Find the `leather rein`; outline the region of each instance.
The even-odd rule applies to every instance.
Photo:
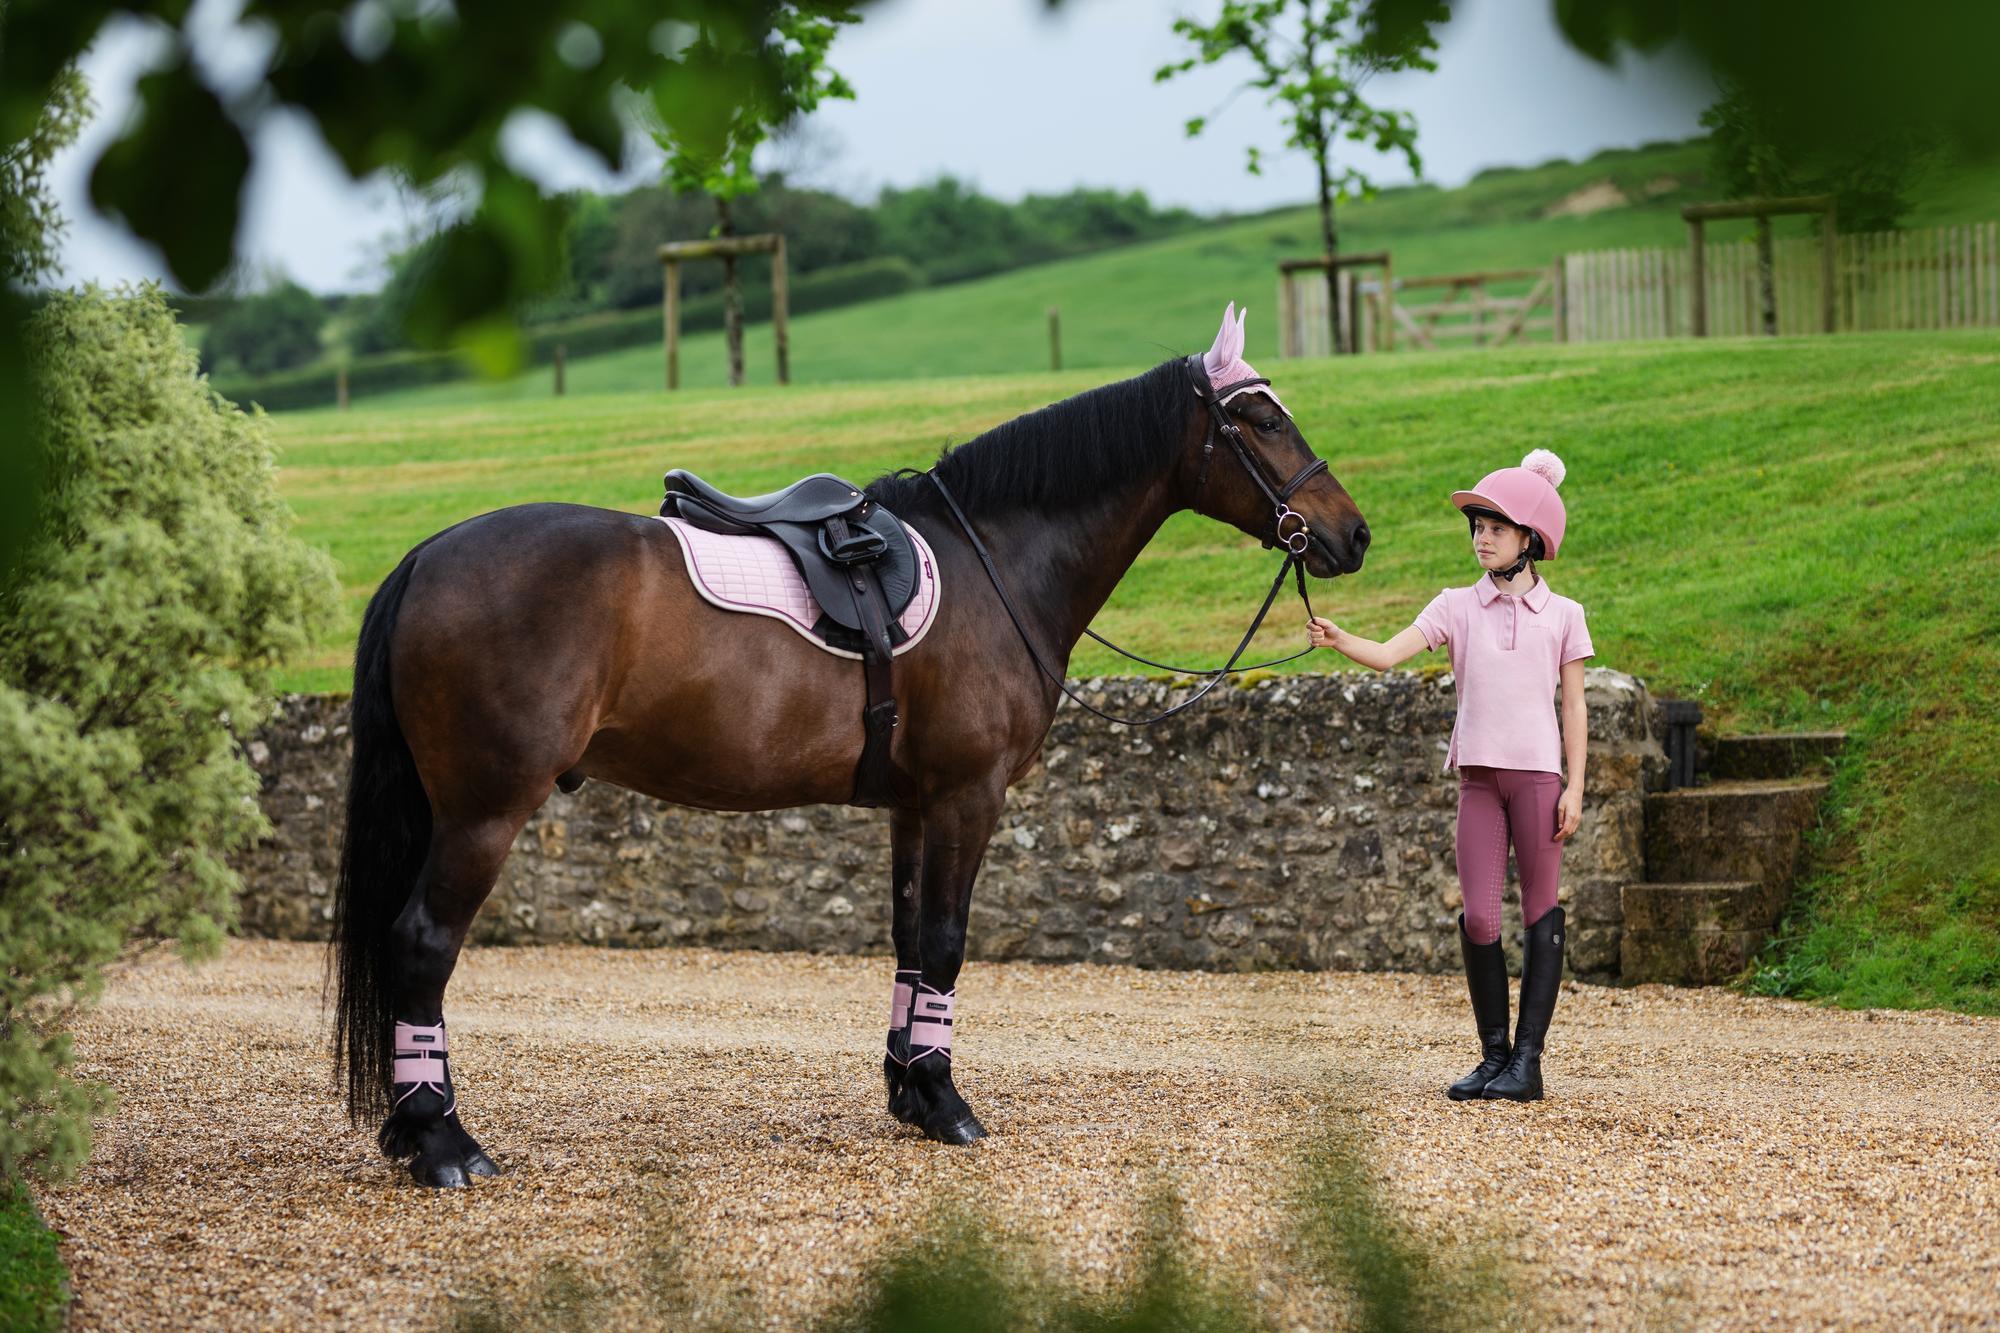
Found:
[[[1069,687],[1063,675],[1049,668],[1030,637],[989,553],[956,500],[933,468],[926,474],[945,501],[982,564],[1003,605],[1036,666],[1070,700],[1087,711],[1116,725],[1153,726],[1194,705],[1229,675],[1286,663],[1308,655],[1313,649],[1245,666],[1236,665],[1271,609],[1288,576],[1296,576],[1298,591],[1310,619],[1313,613],[1305,582],[1305,559],[1317,537],[1303,518],[1287,502],[1307,481],[1329,468],[1324,459],[1315,458],[1281,486],[1273,488],[1256,456],[1223,405],[1228,395],[1271,382],[1261,377],[1233,382],[1217,391],[1211,383],[1199,354],[1184,361],[1196,393],[1210,414],[1196,486],[1196,503],[1205,484],[1217,436],[1224,440],[1274,511],[1273,535],[1262,542],[1266,549],[1282,546],[1286,555],[1257,613],[1225,665],[1214,669],[1185,668],[1159,663],[1133,654],[1086,627],[1084,634],[1130,660],[1176,673],[1210,678],[1194,695],[1154,717],[1139,719],[1116,717],[1090,704]],[[1286,522],[1296,520],[1297,528],[1287,534]]]

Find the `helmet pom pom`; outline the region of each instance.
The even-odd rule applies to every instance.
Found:
[[[1531,451],[1522,461],[1521,467],[1542,477],[1553,487],[1559,488],[1566,474],[1565,466],[1559,457],[1548,449],[1538,448]]]

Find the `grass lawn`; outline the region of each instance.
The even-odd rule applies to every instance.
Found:
[[[1316,593],[1315,604],[1355,631],[1386,638],[1441,587],[1474,576],[1464,531],[1447,493],[1543,444],[1566,458],[1570,537],[1549,581],[1587,606],[1600,663],[1645,677],[1656,692],[1696,698],[1723,729],[1845,727],[1855,734],[1793,923],[1759,986],[1861,1004],[2000,1009],[2000,647],[2000,333],[1972,333],[1541,348],[1264,364],[1377,533],[1365,571]],[[333,551],[348,589],[346,629],[285,677],[290,688],[341,688],[361,607],[374,585],[419,538],[470,514],[529,499],[559,499],[651,512],[665,467],[692,466],[723,486],[753,491],[819,468],[865,478],[891,466],[926,463],[941,445],[1111,376],[1084,372],[806,388],[594,396],[490,406],[286,415],[275,420],[284,489],[309,539]],[[1096,628],[1148,657],[1220,662],[1269,578],[1272,557],[1232,530],[1183,514],[1169,523],[1116,592]],[[1273,654],[1301,641],[1297,613],[1280,609],[1256,647]],[[1204,344],[1213,313],[1198,311],[1158,332],[1182,347]],[[1077,675],[1117,671],[1117,658],[1087,642],[1070,665]],[[1323,653],[1306,665],[1331,671],[1346,661]]]

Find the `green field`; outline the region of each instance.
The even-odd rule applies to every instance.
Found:
[[[1086,256],[801,317],[792,323],[792,369],[797,384],[1036,371],[1047,368],[1046,309],[1061,307],[1064,367],[1122,369],[1207,344],[1225,300],[1248,303],[1251,360],[1275,355],[1276,260],[1318,250],[1315,210],[1293,209]],[[1341,209],[1342,247],[1351,252],[1388,249],[1401,276],[1547,265],[1561,253],[1615,247],[1685,244],[1681,206],[1713,195],[1705,180],[1708,146],[1697,142],[1663,148],[1606,152],[1586,163],[1496,170],[1457,190],[1407,187]],[[2000,172],[1939,164],[1923,179],[1905,226],[1916,227],[2000,217]],[[386,393],[359,400],[368,409],[550,398],[553,376],[543,366],[506,383],[462,381]],[[568,379],[571,394],[657,390],[663,383],[662,349],[657,343],[571,362]],[[690,336],[681,355],[684,385],[722,386],[726,368],[720,333]],[[1607,180],[1636,202],[1576,216],[1543,216],[1553,206]],[[746,335],[747,372],[752,383],[773,382],[769,328],[756,325]],[[1728,240],[1730,229],[1711,226],[1711,237]],[[1779,233],[1806,224],[1785,219]]]
[[[1549,582],[1589,608],[1599,663],[1643,676],[1656,691],[1695,698],[1724,729],[1848,727],[1856,736],[1805,898],[1813,913],[1761,984],[1860,1003],[2000,1010],[2000,647],[2000,333],[1980,333],[1541,348],[1266,364],[1309,436],[1356,498],[1377,534],[1364,572],[1318,592],[1315,603],[1350,628],[1379,638],[1398,630],[1441,585],[1469,580],[1474,566],[1447,493],[1543,444],[1568,461],[1571,532]],[[349,591],[345,631],[286,677],[292,688],[338,688],[365,595],[412,543],[457,519],[507,503],[553,498],[650,512],[664,468],[688,465],[727,487],[761,489],[818,468],[860,476],[929,459],[941,445],[1111,376],[1087,372],[829,387],[596,396],[480,407],[278,417],[283,487],[309,539],[333,551]],[[1149,657],[1219,662],[1269,579],[1272,557],[1232,530],[1183,514],[1170,522],[1114,595],[1097,628]],[[1297,612],[1281,609],[1258,646],[1276,652],[1301,641]],[[1211,318],[1201,311],[1158,331],[1175,345],[1193,345]],[[1077,675],[1117,670],[1116,659],[1090,644],[1071,663]],[[1346,661],[1320,653],[1310,667],[1336,670]]]

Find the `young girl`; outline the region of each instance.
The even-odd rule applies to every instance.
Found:
[[[1309,639],[1380,671],[1395,667],[1422,649],[1448,645],[1459,705],[1445,767],[1461,774],[1456,852],[1464,909],[1459,918],[1461,950],[1484,1059],[1447,1091],[1451,1099],[1541,1099],[1540,1058],[1562,971],[1564,910],[1556,906],[1561,844],[1575,832],[1581,816],[1587,736],[1583,660],[1593,655],[1581,605],[1551,592],[1534,562],[1555,557],[1564,534],[1565,510],[1557,491],[1565,470],[1554,453],[1536,448],[1517,467],[1491,472],[1474,490],[1454,492],[1451,502],[1466,514],[1481,576],[1472,586],[1446,589],[1386,645],[1351,635],[1321,617],[1309,622]],[[1510,838],[1519,871],[1526,938],[1519,1016],[1511,1048],[1508,1039],[1508,983],[1500,938],[1501,904]],[[1560,735],[1552,701],[1559,681],[1563,700]],[[1565,759],[1569,783],[1558,776]]]

